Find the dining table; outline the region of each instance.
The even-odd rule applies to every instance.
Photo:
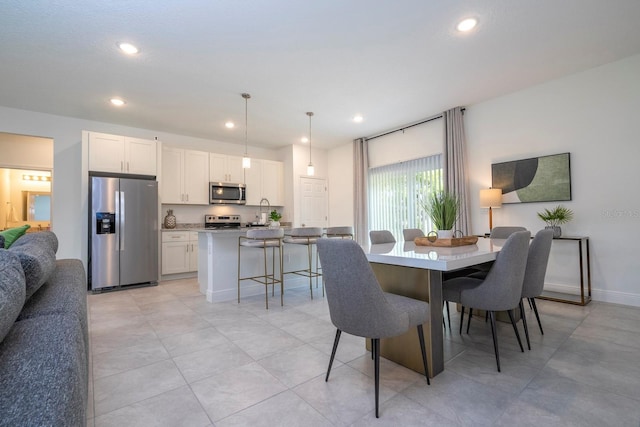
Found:
[[[378,281],[384,291],[426,301],[430,306],[430,322],[423,324],[430,376],[435,376],[444,370],[443,301],[442,297],[443,277],[448,274],[466,269],[495,260],[505,241],[504,239],[494,239],[479,237],[476,243],[462,246],[422,246],[410,241],[363,246],[364,251]],[[413,328],[402,335],[381,340],[381,356],[421,373],[424,373],[420,349],[416,332]],[[368,349],[371,344],[367,342]]]

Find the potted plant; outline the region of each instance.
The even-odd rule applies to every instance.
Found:
[[[457,196],[453,193],[444,191],[431,193],[428,198],[427,203],[423,206],[438,232],[438,238],[451,238],[453,235],[453,228],[459,214],[460,206],[460,202]]]
[[[573,211],[561,205],[559,205],[551,210],[545,208],[544,211],[537,213],[538,217],[544,221],[548,225],[544,228],[549,228],[553,229],[554,234],[553,235],[555,239],[561,236],[561,229],[560,224],[565,224],[573,219]]]
[[[272,228],[278,228],[280,225],[279,220],[281,219],[282,215],[279,213],[275,209],[270,212],[269,219],[270,217],[270,223],[269,227]]]

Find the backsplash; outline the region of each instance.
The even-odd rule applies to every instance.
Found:
[[[184,225],[195,225],[203,226],[204,220],[204,215],[240,215],[242,223],[252,222],[257,220],[260,215],[260,208],[256,206],[226,205],[167,205],[163,204],[161,208],[161,220],[166,216],[168,209],[172,209],[173,213],[176,217],[177,227]],[[271,210],[276,209],[282,213],[283,207],[271,207]],[[280,222],[290,222],[290,219],[283,217]],[[262,211],[268,213],[267,207],[263,206]],[[185,226],[182,228],[199,228],[197,227]]]

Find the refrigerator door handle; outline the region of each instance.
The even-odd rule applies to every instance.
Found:
[[[120,191],[120,247],[120,251],[125,251],[125,226],[126,222],[125,211],[125,204],[124,191]]]
[[[118,252],[120,251],[120,244],[119,240],[120,232],[120,217],[121,219],[120,210],[120,204],[119,191],[116,190],[114,193],[115,207],[115,229],[116,227],[115,251]]]

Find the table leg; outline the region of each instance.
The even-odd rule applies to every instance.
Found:
[[[443,319],[442,304],[442,271],[430,270],[429,285],[430,321],[429,345],[431,352],[430,356],[431,366],[431,374],[433,377],[444,370],[443,329],[442,325]]]
[[[423,325],[430,374],[432,377],[443,371],[444,365],[442,319],[442,272],[386,264],[370,263],[377,279],[384,291],[412,298],[429,302],[430,306],[430,321]],[[418,336],[414,327],[405,333],[396,337],[381,339],[380,355],[424,375],[424,370]],[[370,350],[370,340],[366,340],[366,346]]]

